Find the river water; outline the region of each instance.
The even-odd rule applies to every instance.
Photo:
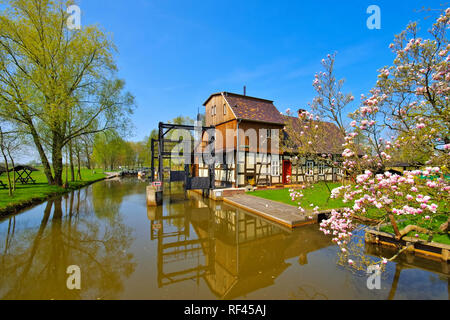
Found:
[[[271,300],[288,299],[450,299],[448,265],[415,257],[405,257],[389,265],[381,280],[381,290],[368,290],[366,275],[357,274],[337,265],[337,247],[313,225],[291,231],[221,202],[215,202],[194,194],[185,195],[177,185],[166,191],[164,205],[159,208],[147,208],[145,197],[146,183],[137,179],[128,178],[100,182],[0,221],[0,299],[237,299]],[[79,266],[81,273],[81,290],[69,290],[66,284],[68,279],[67,268],[72,265]],[[367,247],[367,253],[376,252],[377,248]]]

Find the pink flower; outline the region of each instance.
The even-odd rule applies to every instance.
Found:
[[[416,95],[420,95],[425,94],[426,90],[426,88],[424,87],[418,87],[416,90]]]
[[[427,126],[423,123],[421,123],[417,125],[416,128],[418,129],[422,129],[426,127]]]

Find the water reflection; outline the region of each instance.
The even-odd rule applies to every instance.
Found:
[[[44,206],[42,219],[37,226],[16,230],[16,217],[9,218],[1,260],[0,287],[0,298],[5,299],[94,299],[105,298],[112,299],[117,298],[123,289],[123,280],[134,271],[133,255],[126,252],[132,242],[131,229],[123,224],[120,219],[112,220],[107,224],[103,224],[94,219],[89,219],[89,211],[83,211],[90,196],[86,190],[74,192],[63,198],[58,198],[47,202]],[[89,283],[89,290],[73,291],[68,290],[66,286],[67,274],[67,267],[76,264],[82,269],[82,283]]]
[[[381,290],[373,293],[366,288],[366,277],[359,277],[336,265],[336,246],[313,225],[291,231],[220,202],[205,199],[194,193],[185,193],[179,185],[166,190],[164,206],[157,208],[147,208],[145,200],[146,183],[135,179],[118,179],[100,183],[53,200],[13,217],[0,221],[0,299],[393,299],[420,298],[449,299],[448,264],[407,256],[390,265]],[[66,286],[66,268],[71,265],[79,265],[82,272],[82,291],[69,291]],[[367,253],[376,256],[390,256],[382,247],[366,246]]]
[[[291,265],[285,261],[296,256],[300,265],[307,264],[308,253],[331,245],[329,239],[312,229],[305,230],[302,234],[288,232],[277,226],[231,207],[225,204],[203,199],[198,195],[190,194],[190,201],[170,206],[164,214],[162,208],[148,208],[148,216],[151,221],[151,238],[158,241],[158,286],[163,287],[182,281],[193,280],[199,282],[202,277],[218,299],[233,299],[259,289],[273,285],[275,279]],[[191,226],[196,235],[190,235]]]
[[[436,258],[434,260],[416,255],[412,253],[405,253],[398,258],[396,262],[391,280],[391,285],[387,299],[392,300],[396,299],[398,295],[400,280],[403,273],[410,271],[430,272],[428,285],[430,285],[427,291],[434,291],[433,287],[435,287],[438,282],[443,283],[447,282],[448,299],[450,300],[450,280],[449,263]],[[397,251],[393,248],[371,244],[370,246],[366,244],[365,248],[366,254],[374,256],[391,257],[395,255]]]

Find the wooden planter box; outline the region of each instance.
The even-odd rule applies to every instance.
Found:
[[[367,229],[365,237],[366,243],[371,243],[385,246],[396,247],[408,247],[408,252],[425,257],[431,259],[444,261],[448,263],[450,260],[450,245],[443,244],[434,242],[427,242],[423,240],[410,237],[405,237],[400,240],[395,240],[395,235],[388,233],[379,231],[372,229]]]

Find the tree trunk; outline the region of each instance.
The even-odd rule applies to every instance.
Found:
[[[34,143],[37,149],[40,156],[41,161],[44,168],[44,173],[47,179],[48,183],[48,184],[53,185],[55,184],[54,178],[52,174],[52,170],[49,162],[41,143],[38,135],[36,131],[33,126],[30,126],[31,135],[32,135]]]
[[[15,192],[16,188],[16,178],[15,163],[12,156],[11,155],[9,150],[7,150],[8,155],[10,159],[13,170],[13,192]]]
[[[393,215],[391,214],[390,213],[389,217],[391,224],[393,227],[395,235],[397,240],[399,240],[403,237],[402,236],[398,228],[398,226]]]
[[[6,172],[8,180],[9,194],[10,198],[13,195],[12,190],[11,178],[10,176],[8,160],[4,150],[4,142],[3,133],[0,127],[0,149],[4,159]]]
[[[75,174],[73,158],[73,154],[72,141],[70,141],[68,147],[69,145],[69,159],[71,175],[71,181],[74,182],[75,182]]]
[[[91,161],[89,152],[87,144],[85,146],[86,164],[87,168],[89,170],[91,170]]]
[[[449,217],[448,221],[440,226],[440,231],[442,231],[444,233],[449,231],[450,229],[450,219]]]
[[[63,146],[62,139],[58,138],[60,137],[55,132],[53,140],[52,153],[52,158],[54,174],[54,179],[53,184],[58,186],[62,186],[63,184],[63,157],[62,152]]]
[[[78,177],[79,181],[82,181],[81,168],[81,156],[80,151],[81,150],[77,149],[77,155],[78,171]]]

